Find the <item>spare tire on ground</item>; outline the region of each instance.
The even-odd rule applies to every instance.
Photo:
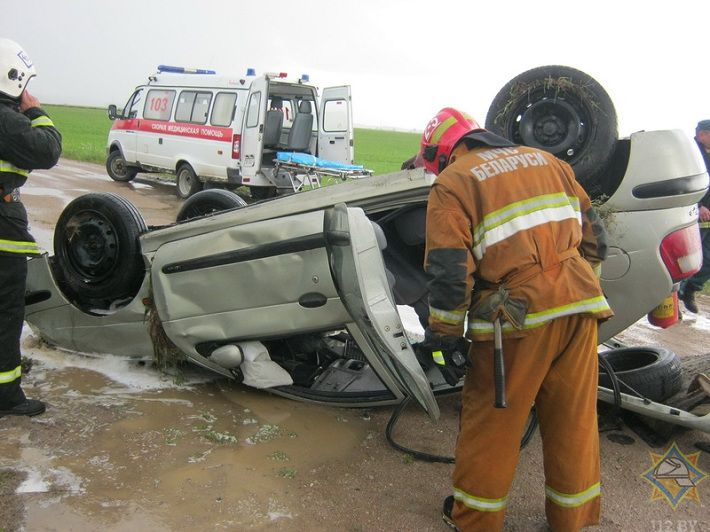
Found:
[[[616,112],[609,96],[600,84],[584,72],[565,66],[543,66],[526,71],[509,81],[499,92],[494,99],[487,114],[485,128],[518,144],[543,149],[568,162],[574,169],[577,179],[590,194],[595,190],[594,182],[605,170],[611,161],[618,137]]]
[[[679,357],[668,349],[657,347],[629,347],[606,351],[600,354],[611,366],[617,378],[632,388],[641,395],[651,400],[658,402],[664,401],[680,391],[682,382],[681,376],[682,368]],[[599,385],[611,389],[612,385],[610,376],[600,368],[599,379]],[[634,394],[626,386],[620,385],[621,393]]]

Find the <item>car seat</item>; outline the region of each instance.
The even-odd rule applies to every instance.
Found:
[[[299,104],[297,113],[294,118],[292,126],[289,132],[287,144],[285,149],[288,151],[293,151],[309,153],[310,141],[311,141],[313,121],[313,114],[311,114],[311,101],[302,100]]]
[[[270,108],[266,113],[263,142],[265,148],[276,148],[279,144],[283,126],[284,113],[282,108],[283,106],[283,100],[279,97],[272,97]]]

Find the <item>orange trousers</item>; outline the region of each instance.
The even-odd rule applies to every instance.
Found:
[[[455,502],[452,517],[462,532],[481,531],[490,532],[502,530],[509,491],[518,461],[520,441],[533,402],[538,414],[543,446],[545,480],[546,514],[549,525],[554,532],[576,531],[585,526],[598,524],[600,511],[600,463],[596,405],[598,372],[597,349],[597,320],[587,316],[573,315],[557,319],[522,338],[503,340],[508,409],[494,409],[493,342],[475,342],[470,353],[472,366],[467,373],[462,394],[462,409],[453,476]],[[542,497],[543,486],[530,486],[531,494],[537,489]]]

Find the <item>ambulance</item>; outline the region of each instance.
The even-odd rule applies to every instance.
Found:
[[[106,169],[112,179],[123,182],[131,181],[139,172],[175,173],[178,197],[187,198],[205,186],[233,189],[247,185],[253,198],[262,199],[276,195],[278,191],[297,191],[308,178],[308,173],[294,171],[294,165],[283,164],[284,154],[309,154],[315,159],[328,161],[345,169],[353,167],[353,133],[350,86],[325,87],[320,95],[306,74],[291,80],[285,72],[257,75],[253,68],[248,69],[245,76],[219,76],[215,71],[160,65],[147,83],[136,87],[121,112],[115,105],[108,106],[108,114],[113,123],[108,137]]]

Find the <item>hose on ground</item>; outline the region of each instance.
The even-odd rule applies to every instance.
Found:
[[[418,460],[429,462],[442,463],[449,463],[451,464],[455,462],[454,457],[444,456],[428,453],[411,449],[400,444],[395,441],[392,435],[394,428],[402,413],[410,402],[411,398],[408,395],[397,407],[393,412],[387,424],[385,433],[388,443],[394,448],[399,451],[407,454]],[[522,438],[520,448],[524,448],[529,442],[533,435],[537,426],[537,415],[534,407],[532,407],[529,420]]]
[[[621,407],[621,394],[620,389],[619,380],[614,371],[611,365],[607,359],[603,357],[600,352],[598,355],[599,364],[609,376],[610,381],[611,381],[614,398],[614,405],[618,411]]]

